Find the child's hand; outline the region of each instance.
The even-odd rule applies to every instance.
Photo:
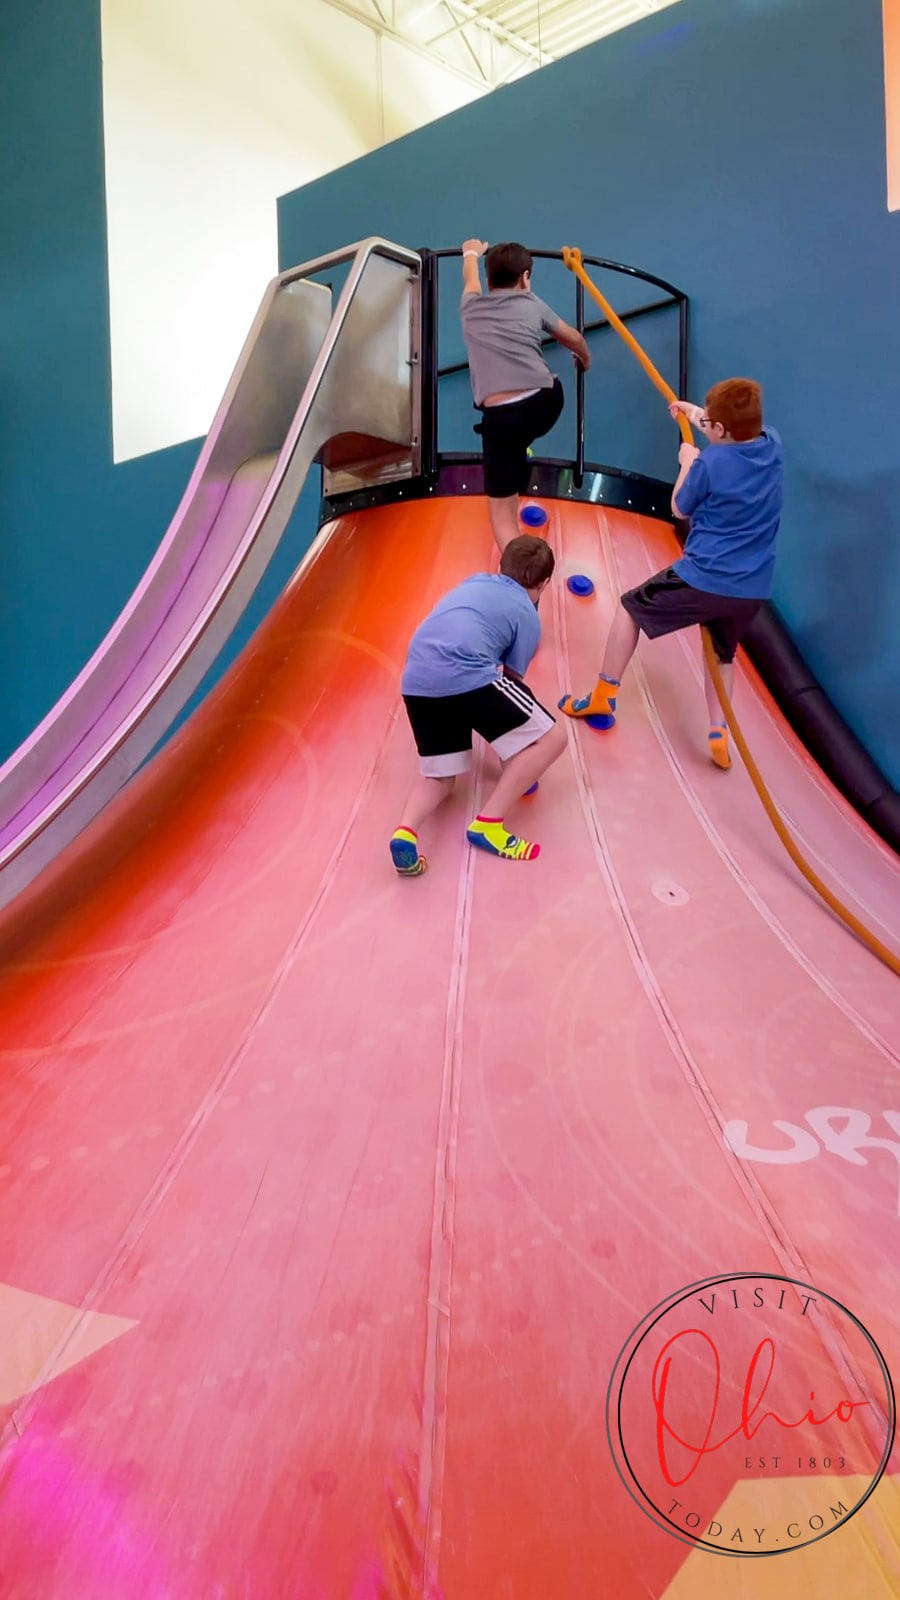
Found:
[[[462,248],[464,254],[473,253],[480,257],[486,252],[489,247],[487,242],[472,238],[464,241]]]
[[[695,446],[686,442],[682,442],[679,451],[679,463],[684,468],[689,468],[700,455],[700,450]]]
[[[685,400],[677,400],[669,405],[669,413],[673,420],[677,422],[680,414],[684,414],[694,426],[699,426],[701,417],[705,416],[701,408]]]

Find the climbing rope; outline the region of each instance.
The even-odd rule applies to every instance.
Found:
[[[702,628],[705,662],[713,682],[730,733],[743,760],[757,794],[782,844],[803,877],[840,920],[894,973],[900,977],[900,959],[837,898],[806,860],[787,828],[752,756],[736,717],[722,678],[720,667],[709,630]],[[563,262],[579,279],[603,311],[609,322],[632,351],[658,390],[671,405],[678,398],[585,270],[580,249],[565,247],[562,252]],[[678,421],[684,441],[693,444],[693,433],[686,417],[680,413]]]

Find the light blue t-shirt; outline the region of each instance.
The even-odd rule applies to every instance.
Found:
[[[541,629],[537,611],[526,590],[514,580],[503,575],[482,573],[471,577],[447,594],[420,626],[411,640],[401,683],[402,694],[438,697],[463,693],[487,686],[499,676],[503,665],[523,677],[540,643]]]
[[[756,439],[742,443],[709,445],[693,465],[677,497],[677,510],[692,523],[683,556],[674,565],[674,570],[688,585],[717,595],[765,600],[771,595],[774,574],[776,541],[783,504],[783,449],[779,434],[768,428]]]

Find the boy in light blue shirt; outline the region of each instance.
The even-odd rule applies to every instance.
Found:
[[[451,794],[457,777],[471,768],[473,732],[488,741],[503,764],[502,775],[466,832],[469,843],[503,859],[535,860],[540,847],[507,831],[503,813],[518,797],[530,790],[565,747],[566,734],[523,680],[542,636],[536,604],[554,569],[554,553],[543,539],[522,535],[510,541],[502,551],[499,574],[480,573],[464,581],[442,599],[412,637],[400,687],[420,758],[420,775],[407,800],[402,824],[391,837],[390,850],[395,869],[403,876],[420,876],[428,862],[418,849],[419,825]]]
[[[683,557],[623,596],[607,643],[602,672],[591,694],[581,699],[566,695],[559,706],[569,717],[602,716],[612,727],[620,679],[637,646],[640,630],[652,639],[696,624],[708,626],[729,698],[733,691],[733,663],[737,647],[763,602],[771,596],[783,496],[783,449],[776,430],[763,427],[761,387],[753,380],[737,378],[719,383],[708,392],[705,409],[680,400],[670,408],[674,419],[681,412],[706,435],[710,445],[703,453],[684,442],[679,453],[680,471],[671,500],[675,518],[691,520]],[[705,668],[705,690],[710,723],[708,742],[712,762],[725,771],[731,766],[727,731],[711,675]]]

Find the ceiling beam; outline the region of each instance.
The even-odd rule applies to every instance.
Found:
[[[437,63],[449,73],[483,93],[486,86],[484,78],[471,71],[439,58],[427,45],[419,43],[409,38],[398,25],[387,25],[374,16],[366,15],[353,0],[322,0],[322,3],[369,28],[375,34],[391,40],[421,58],[433,64]]]

